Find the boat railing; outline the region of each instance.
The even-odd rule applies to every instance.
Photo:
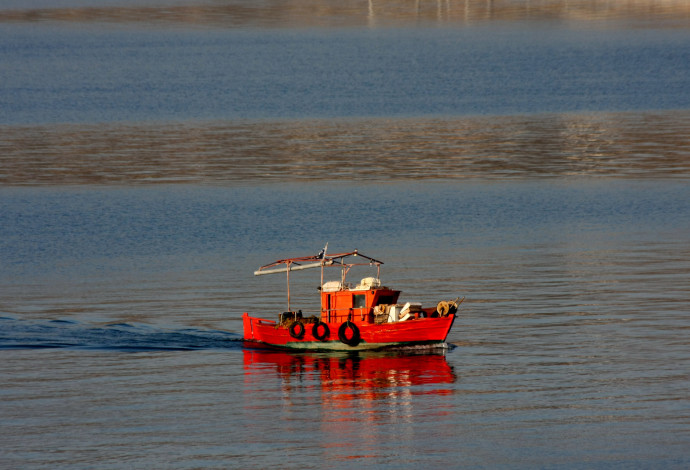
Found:
[[[328,322],[332,323],[343,322],[354,319],[356,314],[360,314],[360,320],[364,321],[368,315],[372,313],[372,309],[365,307],[347,307],[349,308],[329,309],[325,309],[321,311],[322,318],[326,318]]]

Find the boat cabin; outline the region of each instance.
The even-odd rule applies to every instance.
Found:
[[[330,323],[334,322],[339,323],[349,321],[374,323],[374,308],[380,305],[393,305],[397,303],[401,291],[387,288],[380,285],[380,281],[376,277],[364,278],[356,287],[348,288],[337,281],[326,282],[321,288],[321,320]]]

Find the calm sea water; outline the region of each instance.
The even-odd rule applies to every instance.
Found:
[[[629,29],[565,28],[557,22],[519,24],[491,23],[472,27],[398,28],[278,29],[148,30],[144,28],[49,23],[39,27],[0,21],[2,94],[0,124],[173,120],[254,119],[333,117],[510,114],[581,111],[617,111],[659,109],[687,109],[690,105],[687,89],[690,84],[690,49],[687,29]]]
[[[390,1],[274,3],[153,0],[107,1],[7,2],[0,8],[0,418],[3,432],[0,460],[2,468],[420,468],[687,468],[690,464],[690,318],[690,283],[690,10],[686,1],[643,2]],[[269,318],[286,308],[284,277],[253,277],[256,267],[282,257],[317,253],[327,241],[333,251],[354,249],[383,260],[382,281],[402,289],[404,298],[430,305],[442,299],[467,296],[444,352],[347,355],[274,353],[243,348],[240,316],[245,310]],[[317,310],[318,273],[291,277],[292,303],[307,312]]]

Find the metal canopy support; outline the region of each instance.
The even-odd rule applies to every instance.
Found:
[[[286,272],[287,269],[295,271],[296,270],[314,268],[322,266],[341,266],[350,267],[358,265],[375,265],[380,266],[383,262],[359,253],[356,249],[352,252],[329,255],[318,256],[298,257],[279,260],[261,267],[253,273],[259,275]],[[365,262],[345,262],[348,257],[360,257],[365,259]],[[275,267],[283,264],[287,265],[285,267],[275,268]],[[300,264],[300,263],[312,261],[308,264]]]
[[[305,265],[293,265],[293,261],[286,260],[286,267],[277,268],[262,270],[260,269],[254,272],[254,275],[258,276],[268,274],[280,273],[285,272],[301,270],[313,268],[320,267],[322,266],[322,262],[313,263]]]
[[[341,275],[342,283],[344,287],[347,273],[352,266],[376,265],[377,269],[377,278],[380,278],[380,266],[383,262],[359,253],[357,250],[351,252],[329,255],[326,254],[327,244],[322,252],[315,256],[300,257],[278,260],[272,263],[263,266],[254,272],[256,276],[268,274],[283,273],[287,273],[287,289],[288,311],[291,311],[290,304],[290,271],[295,271],[320,267],[321,269],[321,285],[323,285],[323,267],[338,266],[342,269]],[[365,262],[345,262],[349,257],[360,257],[365,259]],[[301,264],[299,263],[310,262],[307,264]],[[286,266],[277,267],[284,264]]]

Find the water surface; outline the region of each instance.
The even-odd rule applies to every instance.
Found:
[[[305,182],[344,181],[379,182],[437,180],[494,180],[567,177],[652,178],[687,179],[690,174],[690,115],[687,111],[657,112],[638,113],[585,113],[479,117],[397,119],[385,118],[279,121],[246,121],[154,124],[42,125],[0,127],[0,181],[6,185],[199,183],[206,184],[301,181]]]
[[[690,31],[686,28],[616,29],[563,28],[558,22],[492,23],[462,27],[416,28],[412,27],[309,29],[158,29],[134,28],[128,24],[105,25],[94,23],[73,25],[0,22],[0,106],[5,112],[0,115],[0,125],[77,122],[81,123],[261,119],[499,115],[601,111],[635,111],[687,109],[690,105]]]
[[[1,467],[14,468],[402,468],[688,468],[690,442],[688,316],[690,257],[690,108],[688,3],[684,1],[324,1],[273,2],[33,0],[4,2],[0,10],[0,371]],[[286,308],[283,276],[251,276],[256,267],[287,256],[315,255],[327,241],[332,251],[360,250],[383,261],[382,282],[403,290],[403,298],[432,305],[440,299],[467,296],[444,350],[432,354],[388,353],[353,355],[272,353],[245,348],[241,340],[241,315],[244,310],[270,319]],[[292,304],[308,313],[317,311],[318,274],[291,276]]]

